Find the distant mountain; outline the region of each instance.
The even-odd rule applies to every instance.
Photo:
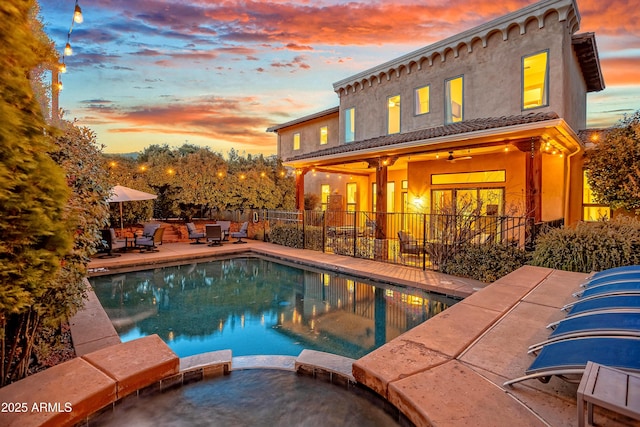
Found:
[[[137,160],[140,155],[140,153],[138,152],[133,152],[131,153],[108,153],[108,155],[112,156],[116,156]]]

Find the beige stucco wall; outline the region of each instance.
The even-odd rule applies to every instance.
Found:
[[[282,129],[278,131],[278,154],[281,158],[286,159],[290,157],[311,152],[330,147],[339,145],[338,122],[338,113],[334,113],[326,116]],[[328,126],[328,142],[324,145],[320,145],[320,129],[324,126]],[[293,150],[293,135],[300,132],[301,141],[299,150]]]
[[[584,83],[571,44],[571,34],[564,21],[560,22],[557,13],[551,13],[546,17],[544,27],[539,29],[537,21],[533,20],[527,23],[525,35],[515,26],[509,31],[507,40],[497,31],[488,38],[486,48],[478,39],[470,46],[471,52],[466,46],[460,49],[457,58],[452,50],[446,52],[444,58],[436,55],[431,64],[426,60],[420,64],[421,68],[414,64],[411,69],[401,68],[399,74],[383,75],[377,80],[373,79],[371,85],[367,82],[348,92],[341,92],[340,105],[340,140],[344,142],[344,131],[343,114],[345,109],[355,107],[356,140],[366,139],[387,134],[387,97],[401,95],[401,132],[444,125],[445,80],[458,76],[464,76],[464,100],[463,115],[465,120],[523,114],[529,112],[542,112],[553,111],[564,117],[570,125],[582,127],[586,119]],[[540,52],[549,51],[549,106],[522,111],[522,57]],[[416,116],[414,112],[414,89],[430,84],[430,113]]]

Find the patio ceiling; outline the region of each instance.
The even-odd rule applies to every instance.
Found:
[[[446,159],[449,151],[453,151],[455,156],[482,155],[502,152],[506,149],[516,149],[513,144],[526,143],[534,139],[550,144],[557,151],[568,154],[578,151],[583,145],[578,137],[567,123],[554,113],[537,113],[533,115],[506,117],[494,119],[480,119],[402,134],[391,135],[342,145],[286,159],[284,165],[298,169],[309,168],[320,169],[327,172],[368,174],[375,170],[367,161],[373,159],[398,158],[388,170],[405,169],[408,162],[427,160]]]

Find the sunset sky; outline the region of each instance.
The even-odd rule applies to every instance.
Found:
[[[232,147],[242,153],[276,154],[276,135],[265,132],[267,127],[339,105],[331,85],[336,81],[533,3],[529,0],[338,1],[328,0],[215,1],[211,0],[79,0],[85,22],[71,25],[75,2],[71,0],[39,0],[45,29],[61,54],[70,29],[73,55],[64,59],[68,70],[62,77],[64,88],[60,96],[60,107],[65,110],[65,118],[94,129],[106,153],[138,152],[152,144],[179,146],[186,143],[210,147],[225,155]],[[595,32],[606,88],[603,92],[588,94],[588,127],[608,126],[640,108],[640,13],[635,0],[577,0],[581,16],[581,32]]]

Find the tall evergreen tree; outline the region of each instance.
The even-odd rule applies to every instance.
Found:
[[[34,339],[42,318],[50,309],[48,302],[59,291],[54,283],[64,258],[71,249],[73,233],[64,215],[69,192],[64,177],[64,173],[48,154],[53,149],[48,135],[51,131],[46,124],[30,84],[31,72],[40,64],[57,62],[48,40],[43,37],[36,18],[37,4],[32,0],[5,0],[0,3],[0,358],[0,385],[4,385],[26,375]]]

